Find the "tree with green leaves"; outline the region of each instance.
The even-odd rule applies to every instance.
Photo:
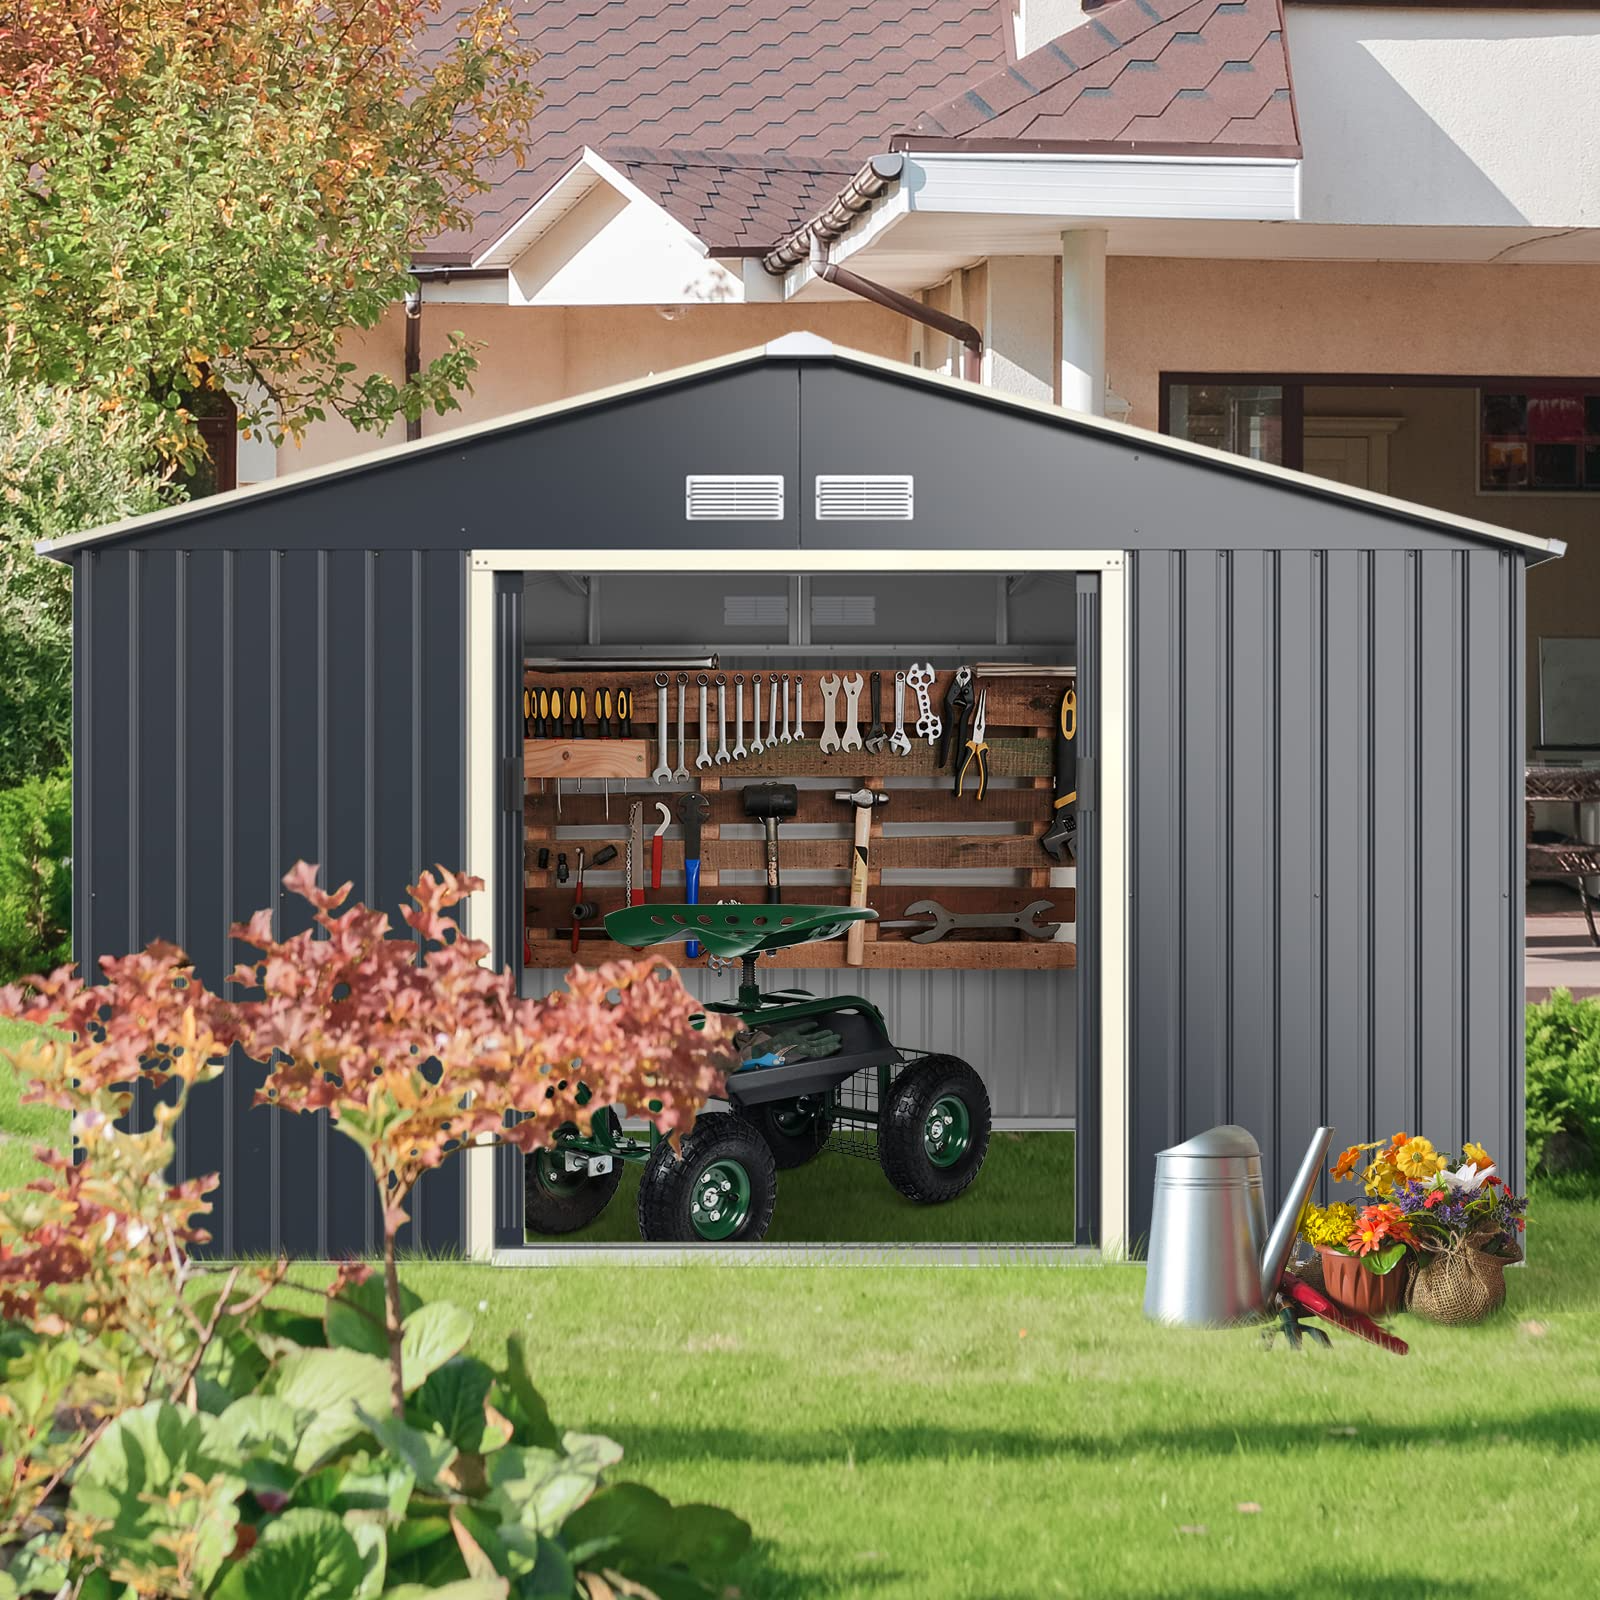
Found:
[[[531,52],[501,0],[482,0],[456,17],[448,49],[434,51],[439,0],[0,0],[0,307],[12,332],[14,370],[22,382],[70,390],[155,429],[163,455],[180,460],[199,451],[192,395],[223,386],[239,402],[241,427],[279,441],[334,413],[361,430],[452,406],[475,363],[461,336],[406,382],[362,370],[342,354],[347,331],[373,328],[410,287],[409,254],[418,243],[460,227],[497,164],[519,158],[537,100]]]

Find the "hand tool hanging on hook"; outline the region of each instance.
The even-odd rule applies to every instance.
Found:
[[[1077,718],[1077,701],[1075,687],[1065,690],[1059,707],[1054,741],[1052,819],[1040,842],[1046,853],[1059,864],[1069,855],[1076,860],[1077,803],[1078,794],[1076,746]]]
[[[735,744],[730,757],[735,761],[743,760],[747,753],[744,738],[744,689],[745,679],[743,674],[736,674],[734,679],[735,689]]]
[[[845,751],[861,750],[864,746],[860,728],[860,699],[865,680],[860,672],[843,679],[842,686],[846,698],[845,719],[845,730],[840,741],[840,750]]]
[[[743,808],[747,817],[763,822],[766,841],[766,877],[768,903],[781,903],[781,886],[778,845],[778,824],[782,819],[795,817],[798,809],[798,790],[794,784],[768,783],[747,785],[742,791]]]
[[[726,678],[724,674],[718,673],[716,677],[718,734],[715,762],[718,766],[728,764],[731,758],[728,750],[726,716],[727,711],[726,692]]]
[[[684,835],[685,879],[685,904],[697,904],[699,900],[702,825],[710,815],[710,803],[706,796],[696,791],[681,796],[677,802],[677,811]],[[686,953],[691,960],[700,955],[699,941],[690,940],[686,946]]]
[[[660,820],[653,834],[651,846],[650,889],[654,891],[661,890],[662,884],[664,834],[671,823],[671,810],[664,802],[657,801],[656,806]]]
[[[967,735],[967,727],[974,702],[973,673],[971,666],[962,665],[954,675],[945,697],[943,725],[939,738],[937,765],[942,769],[952,752],[959,753],[964,746]]]
[[[962,794],[969,769],[973,769],[976,782],[976,799],[981,802],[986,796],[988,776],[987,763],[988,745],[986,739],[986,690],[979,694],[970,737],[965,742],[966,755],[962,760],[954,781],[952,792],[957,798]]]
[[[897,756],[904,757],[909,756],[911,745],[904,726],[906,674],[902,669],[895,672],[895,726],[889,741],[891,751]]]
[[[628,905],[639,905],[645,903],[645,890],[640,879],[643,863],[643,802],[636,800],[630,804],[629,816],[628,845],[626,863],[626,883],[627,901]]]
[[[870,699],[871,723],[865,739],[865,750],[875,754],[881,753],[888,741],[888,734],[882,720],[882,671],[875,670],[870,673]]]
[[[749,751],[754,755],[761,755],[766,748],[762,733],[762,674],[756,673],[751,676],[753,699],[752,738]]]
[[[690,775],[686,763],[686,738],[685,705],[686,687],[689,680],[687,672],[679,672],[677,676],[677,766],[672,775],[676,781],[687,781]]]
[[[652,774],[652,780],[657,786],[670,780],[672,773],[668,757],[668,689],[671,681],[666,673],[657,673],[654,680],[657,690],[658,734],[658,757],[656,766]]]
[[[917,695],[919,713],[915,726],[917,733],[931,745],[935,744],[942,730],[942,719],[932,711],[929,692],[936,679],[935,670],[930,662],[924,665],[913,663],[906,676],[906,683]]]
[[[699,704],[700,747],[695,763],[696,770],[709,768],[712,764],[709,737],[708,696],[709,676],[703,672],[696,676]]]
[[[849,904],[856,909],[866,906],[870,831],[873,812],[878,807],[888,803],[889,795],[864,786],[853,791],[835,791],[833,797],[854,807],[854,824]],[[847,936],[846,949],[846,965],[860,967],[864,960],[865,922],[852,922]]]
[[[826,755],[840,750],[840,739],[836,727],[836,710],[841,681],[837,674],[825,674],[818,679],[818,687],[822,697],[822,729],[818,743],[819,752]]]
[[[934,900],[924,899],[907,906],[905,918],[879,922],[880,929],[917,928],[921,930],[911,936],[911,942],[927,943],[939,941],[953,930],[1011,929],[1037,940],[1052,940],[1058,923],[1040,920],[1055,907],[1049,900],[1038,900],[1016,913],[952,913]]]

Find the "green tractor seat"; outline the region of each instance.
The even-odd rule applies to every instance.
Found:
[[[723,959],[749,958],[769,950],[832,939],[846,932],[852,923],[876,920],[878,914],[870,908],[806,905],[729,903],[725,904],[654,904],[626,907],[607,914],[603,919],[607,933],[615,942],[639,949],[686,939],[698,940],[712,954]]]

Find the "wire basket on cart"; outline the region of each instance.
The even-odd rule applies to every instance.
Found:
[[[890,1085],[899,1074],[926,1055],[926,1051],[901,1047],[899,1063],[858,1072],[832,1090],[832,1130],[825,1148],[833,1153],[878,1161],[877,1129],[880,1104]]]

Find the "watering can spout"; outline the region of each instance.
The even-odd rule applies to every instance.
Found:
[[[1303,1214],[1330,1145],[1334,1129],[1326,1126],[1317,1129],[1287,1192],[1281,1209],[1272,1227],[1261,1261],[1261,1287],[1263,1304],[1270,1307],[1291,1253]]]

